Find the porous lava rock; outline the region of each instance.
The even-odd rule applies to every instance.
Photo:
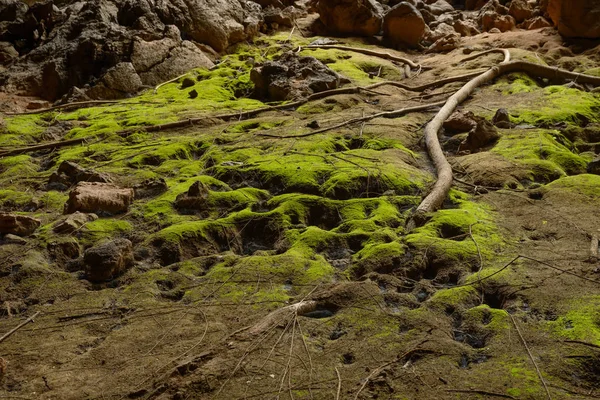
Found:
[[[69,198],[65,206],[65,214],[73,213],[79,211],[88,213],[105,214],[111,215],[126,212],[129,206],[133,201],[134,197],[134,193],[133,189],[127,188],[122,188],[112,184],[107,183],[85,182],[80,182],[69,194]]]
[[[275,61],[269,61],[252,69],[250,77],[255,86],[255,97],[271,101],[280,101],[293,99],[306,96],[314,93],[337,88],[341,83],[341,77],[316,58],[307,56],[300,56],[288,51]]]
[[[124,272],[134,264],[134,258],[131,241],[119,238],[93,247],[84,252],[83,260],[87,279],[92,282],[100,283],[116,277]]]
[[[383,9],[379,3],[374,0],[319,0],[316,7],[320,20],[325,26],[330,33],[342,35],[372,36],[377,34],[381,31]]]

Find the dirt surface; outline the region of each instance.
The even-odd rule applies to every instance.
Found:
[[[411,213],[436,179],[421,139],[423,128],[438,108],[394,118],[379,118],[318,133],[314,131],[370,114],[444,100],[463,85],[460,81],[418,93],[390,86],[314,100],[294,108],[266,111],[247,119],[243,111],[266,106],[249,95],[250,58],[257,63],[314,40],[286,32],[235,48],[214,71],[190,71],[193,87],[183,88],[181,80],[116,104],[19,116],[4,115],[0,147],[0,210],[34,216],[43,222],[35,234],[16,244],[5,239],[0,246],[0,334],[4,334],[38,311],[40,315],[0,344],[0,398],[47,399],[537,399],[584,399],[600,397],[600,265],[590,249],[593,237],[600,234],[600,177],[586,173],[587,164],[597,155],[600,141],[600,98],[596,89],[575,83],[551,82],[520,74],[504,76],[477,90],[460,108],[490,120],[498,108],[508,109],[513,127],[499,130],[500,140],[472,153],[459,148],[466,136],[440,136],[458,180],[443,208],[419,228],[407,229]],[[509,48],[514,58],[591,74],[599,68],[597,47],[563,43],[553,28],[466,37],[460,48],[446,54],[401,53],[353,39],[344,40],[345,45],[389,52],[421,64],[406,78],[403,66],[382,58],[334,49],[303,50],[350,80],[346,87],[391,80],[414,86],[491,67],[502,60],[497,53],[462,62],[470,54],[496,47]],[[125,214],[101,214],[67,234],[54,232],[71,188],[61,191],[46,185],[63,160],[109,175],[115,185],[132,188],[151,179],[164,179],[168,189],[135,200]],[[101,282],[88,282],[83,252],[104,241],[123,238],[132,242],[135,264],[123,273]],[[85,137],[84,143],[15,154],[4,152],[27,146]],[[181,128],[146,133],[144,127],[201,116],[203,121]],[[15,111],[26,104],[2,97],[2,110]],[[114,132],[133,128],[134,132],[119,135]]]

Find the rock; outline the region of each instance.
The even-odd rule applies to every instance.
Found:
[[[12,44],[8,42],[0,42],[0,63],[3,65],[9,65],[12,61],[18,59],[19,55],[18,51],[14,48]]]
[[[134,197],[134,193],[133,189],[125,188],[121,188],[115,185],[107,183],[99,183],[81,182],[69,193],[69,199],[65,206],[65,214],[69,214],[78,211],[90,213],[103,214],[116,214],[126,212]]]
[[[68,263],[69,261],[78,259],[81,255],[81,247],[79,243],[76,238],[70,237],[56,239],[48,243],[47,249],[51,257],[58,263],[63,265]]]
[[[492,124],[497,127],[503,129],[510,129],[512,125],[511,126],[510,118],[509,114],[507,110],[503,108],[499,108],[492,119]]]
[[[294,7],[292,6],[282,9],[271,6],[263,9],[263,16],[265,23],[270,25],[277,24],[278,27],[289,27],[293,26],[293,22],[295,18],[296,11]]]
[[[420,12],[414,6],[407,2],[401,2],[389,10],[384,17],[383,28],[383,34],[384,38],[390,41],[394,45],[402,45],[412,47],[419,47],[419,44],[425,33],[426,25],[424,20]]]
[[[180,87],[182,90],[193,86],[197,83],[196,82],[194,79],[187,77],[185,77],[182,81]]]
[[[206,185],[199,181],[196,181],[188,190],[188,192],[178,195],[175,201],[174,205],[176,209],[183,210],[204,210],[206,207],[206,202],[208,198],[209,194],[209,189]]]
[[[121,274],[133,265],[134,261],[134,257],[132,247],[132,243],[126,239],[117,239],[93,247],[85,251],[83,258],[86,271],[86,278],[92,282],[99,283],[116,277]]]
[[[198,92],[194,89],[193,89],[188,93],[188,97],[191,99],[194,99],[198,97]]]
[[[168,190],[168,186],[163,178],[157,178],[155,179],[149,179],[133,187],[135,198],[138,199],[158,196]]]
[[[107,71],[103,78],[103,83],[110,89],[125,93],[129,93],[133,94],[139,91],[140,87],[142,86],[142,82],[132,63],[128,62],[124,62],[116,65]]]
[[[374,0],[319,0],[316,7],[320,20],[331,33],[343,35],[371,36],[376,35],[380,32],[382,24],[382,18],[383,10],[379,3]]]
[[[455,22],[453,26],[456,32],[460,34],[462,36],[473,36],[478,34],[481,33],[477,27],[475,23],[469,20],[463,21],[464,20],[459,20]]]
[[[518,24],[522,22],[533,17],[533,10],[526,0],[512,0],[509,7],[508,12],[515,20]]]
[[[93,170],[86,169],[71,161],[63,161],[59,166],[56,172],[52,173],[48,182],[47,189],[52,190],[66,190],[70,187],[80,182],[95,182],[108,183],[112,182],[112,178],[106,174],[97,172]]]
[[[466,0],[465,3],[465,9],[468,10],[479,10],[488,3],[488,0]]]
[[[460,47],[461,37],[459,34],[455,33],[455,34],[440,38],[427,49],[425,53],[444,52],[448,52]]]
[[[443,123],[443,127],[446,132],[450,134],[456,134],[461,133],[468,132],[474,128],[477,123],[474,115],[472,112],[456,111]]]
[[[7,245],[11,245],[9,244],[16,245],[25,245],[29,242],[27,240],[19,236],[18,236],[11,234],[7,234],[0,240],[0,244]]]
[[[454,11],[454,7],[445,0],[438,0],[432,3],[429,2],[423,7],[432,14],[436,16],[443,15],[441,14],[449,13]]]
[[[86,223],[94,221],[99,217],[95,214],[91,214],[83,213],[76,211],[76,212],[67,216],[60,221],[54,224],[53,231],[59,234],[69,234],[74,232],[82,228]]]
[[[539,16],[528,20],[523,23],[523,27],[528,30],[532,30],[549,27],[553,25],[552,24],[542,16]]]
[[[587,168],[587,173],[591,174],[600,175],[600,157],[595,158],[595,159],[588,163]]]
[[[40,220],[28,216],[2,212],[0,212],[0,233],[5,234],[10,234],[24,237],[33,234],[41,224]]]
[[[431,31],[426,34],[425,39],[431,42],[436,42],[437,40],[456,35],[457,33],[452,26],[445,23],[439,23],[435,29]]]
[[[549,0],[547,8],[548,14],[562,36],[570,38],[584,38],[595,39],[600,38],[600,0]]]
[[[255,86],[255,97],[272,101],[278,101],[294,99],[315,93],[337,88],[341,82],[341,77],[335,72],[315,58],[306,56],[299,56],[292,52],[286,52],[279,59],[267,62],[252,69],[250,77]]]
[[[477,124],[469,133],[465,143],[461,147],[466,150],[475,151],[484,147],[498,140],[500,136],[492,123],[483,118],[475,117]]]
[[[502,15],[497,13],[493,11],[486,11],[481,17],[481,24],[484,31],[489,31],[495,28],[502,32],[510,31],[514,29],[516,25],[515,20],[512,16],[508,15]]]

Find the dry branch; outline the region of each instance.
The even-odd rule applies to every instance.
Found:
[[[427,149],[436,169],[438,178],[431,191],[418,207],[412,220],[417,224],[423,224],[426,214],[434,211],[440,207],[445,199],[451,187],[453,179],[452,169],[443,152],[438,137],[438,133],[443,123],[454,111],[466,99],[479,87],[502,75],[515,72],[523,72],[538,77],[553,79],[571,80],[596,86],[600,86],[600,77],[571,72],[566,70],[545,66],[523,61],[505,62],[492,68],[469,81],[455,94],[449,98],[444,106],[426,127],[424,133]],[[506,60],[511,58],[507,50],[503,50]]]
[[[34,322],[34,319],[40,314],[40,310],[33,315],[28,318],[22,323],[5,334],[1,337],[0,338],[0,343],[7,339],[9,337],[23,327],[30,323]]]
[[[408,65],[412,68],[416,69],[420,68],[420,64],[415,63],[412,61],[406,58],[395,56],[389,53],[376,51],[364,48],[360,48],[338,45],[308,45],[310,46],[298,47],[297,53],[303,49],[336,49],[346,51],[350,51],[389,60],[394,61]]]

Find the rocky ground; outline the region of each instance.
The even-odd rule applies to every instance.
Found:
[[[600,268],[598,255],[600,183],[600,96],[595,76],[600,76],[598,2],[522,1],[411,2],[341,1],[173,1],[28,2],[0,0],[0,108],[0,372],[0,398],[49,399],[494,399],[584,399],[600,397]],[[571,79],[518,72],[503,75],[476,89],[444,123],[438,138],[454,172],[455,182],[441,209],[416,222],[414,212],[437,178],[423,140],[423,130],[449,98],[470,79],[503,62],[499,48],[509,50],[512,59],[584,74]]]

